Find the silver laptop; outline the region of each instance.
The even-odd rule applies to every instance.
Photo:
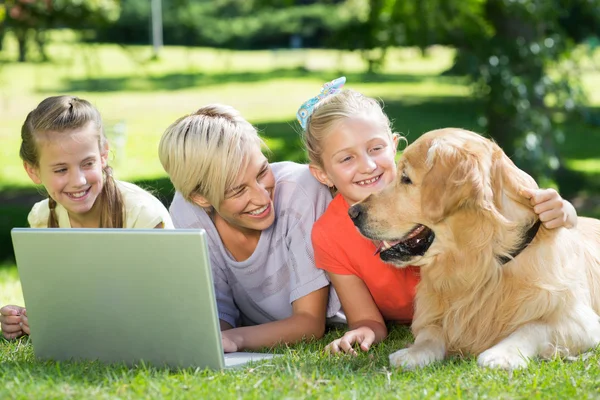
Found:
[[[11,234],[29,320],[34,354],[41,359],[66,360],[98,360],[108,363],[122,363],[133,365],[142,362],[161,367],[179,368],[196,367],[218,369],[273,357],[273,354],[253,353],[235,353],[223,354],[216,303],[205,232],[201,230],[79,229],[47,229],[13,228]]]

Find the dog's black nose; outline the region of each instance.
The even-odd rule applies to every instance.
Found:
[[[348,213],[348,214],[352,220],[356,222],[360,217],[362,211],[362,207],[360,204],[356,204],[349,208]]]

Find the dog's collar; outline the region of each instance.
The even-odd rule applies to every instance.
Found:
[[[510,261],[516,257],[529,245],[536,235],[541,225],[541,220],[538,219],[536,223],[528,229],[522,242],[518,248],[508,256],[502,256],[498,257],[498,259],[502,265]]]

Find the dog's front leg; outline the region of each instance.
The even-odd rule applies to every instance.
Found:
[[[390,362],[392,366],[410,370],[420,367],[426,366],[436,361],[443,360],[446,352],[446,347],[441,327],[432,325],[423,328],[416,334],[414,344],[407,348],[397,351],[389,356]]]
[[[507,370],[513,370],[519,368],[526,367],[530,359],[538,355],[550,343],[551,329],[549,325],[542,323],[529,323],[522,326],[510,335],[494,346],[480,354],[477,360],[479,365],[483,367],[499,368]]]

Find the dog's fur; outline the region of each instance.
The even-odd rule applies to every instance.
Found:
[[[540,229],[530,245],[508,262],[502,265],[500,258],[511,254],[519,245],[526,231],[538,219],[527,199],[521,196],[520,188],[537,188],[535,181],[513,163],[495,143],[469,131],[449,128],[428,132],[406,148],[398,164],[398,178],[389,187],[354,206],[350,213],[361,232],[371,239],[392,241],[402,238],[418,224],[427,225],[436,235],[427,251],[408,260],[386,260],[400,267],[415,265],[421,267],[421,281],[417,288],[415,317],[412,326],[415,344],[390,355],[391,364],[410,369],[441,360],[449,353],[478,355],[479,365],[509,369],[525,366],[530,358],[574,355],[600,344],[600,220],[579,217],[577,228]]]

